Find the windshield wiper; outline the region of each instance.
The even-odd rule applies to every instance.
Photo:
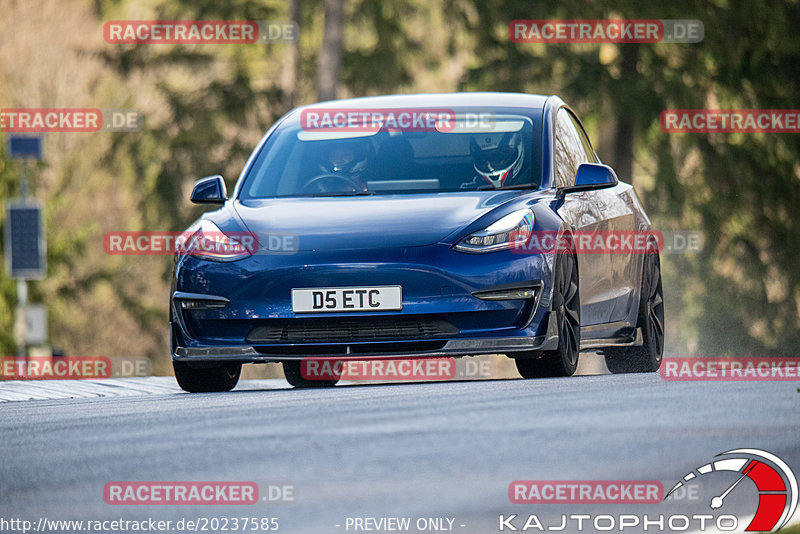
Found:
[[[360,191],[356,192],[349,192],[327,193],[313,193],[294,195],[292,196],[303,197],[338,197],[361,196],[369,196],[377,194],[373,191]]]
[[[528,189],[532,186],[536,184],[532,184],[516,185],[510,185],[495,187],[489,184],[483,185],[478,187],[477,190],[505,190],[524,189]]]

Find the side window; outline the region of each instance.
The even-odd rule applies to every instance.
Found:
[[[582,163],[590,161],[572,118],[567,110],[562,108],[557,113],[555,128],[554,170],[556,187],[563,187],[573,185],[578,166]]]
[[[568,113],[574,128],[578,135],[588,162],[591,163],[598,163],[598,160],[589,140],[588,137],[580,124],[574,115]]]

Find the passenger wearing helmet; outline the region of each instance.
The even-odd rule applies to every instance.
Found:
[[[515,132],[475,134],[470,138],[470,153],[472,157],[474,169],[478,175],[475,181],[479,183],[484,181],[496,188],[506,185],[515,185],[530,180],[522,171],[525,163],[525,154],[521,132]]]

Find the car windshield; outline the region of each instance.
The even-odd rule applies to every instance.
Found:
[[[372,110],[369,120],[346,123],[309,111],[303,111],[303,117],[277,129],[261,149],[247,175],[239,195],[240,199],[310,196],[347,196],[539,188],[541,172],[540,128],[530,117],[521,115],[452,111],[425,122],[403,122],[402,114],[382,113],[376,121]]]

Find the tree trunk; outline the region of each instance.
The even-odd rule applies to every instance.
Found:
[[[627,101],[620,106],[617,114],[618,118],[616,127],[614,147],[614,168],[620,179],[633,184],[633,146],[635,130],[635,125],[629,109],[625,109]],[[622,62],[621,67],[622,73],[620,79],[625,80],[635,80],[637,75],[636,66],[638,59],[638,49],[636,45],[624,44],[621,47]]]
[[[284,68],[281,83],[285,97],[284,102],[287,111],[295,107],[295,103],[299,76],[299,34],[298,41],[288,46],[284,62]],[[298,24],[298,29],[300,26],[300,12],[301,0],[290,0],[289,16],[290,20]]]
[[[335,100],[340,79],[343,50],[344,18],[344,0],[325,0],[325,6],[323,40],[319,57],[317,74],[318,86],[318,101]]]

